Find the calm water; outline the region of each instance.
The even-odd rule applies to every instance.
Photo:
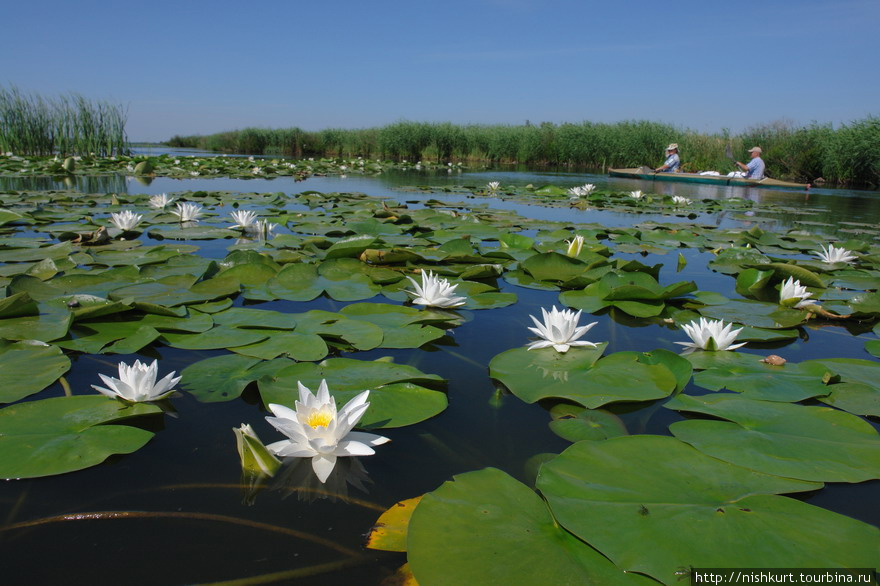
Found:
[[[90,469],[56,477],[0,483],[0,519],[7,523],[94,511],[150,511],[155,517],[55,523],[0,533],[2,584],[47,584],[69,582],[99,584],[191,584],[229,580],[333,562],[345,556],[320,543],[257,524],[294,529],[364,555],[354,565],[297,582],[304,584],[374,584],[403,564],[405,555],[361,550],[362,539],[382,510],[398,501],[430,491],[458,473],[493,465],[531,485],[536,470],[531,458],[545,452],[558,453],[570,445],[549,431],[547,410],[508,395],[498,399],[486,366],[494,355],[527,342],[529,315],[558,302],[556,293],[517,288],[499,281],[502,290],[516,292],[519,302],[507,308],[462,313],[469,319],[438,342],[417,350],[376,350],[348,355],[365,361],[386,355],[448,380],[449,407],[437,417],[410,427],[381,431],[393,441],[379,448],[376,455],[337,469],[327,487],[320,487],[306,470],[287,469],[274,483],[251,499],[245,498],[239,485],[240,469],[232,428],[250,422],[265,442],[281,438],[266,422],[255,391],[229,403],[203,404],[181,392],[172,401],[177,413],[147,420],[156,435],[143,449]],[[299,183],[289,179],[156,179],[147,185],[122,177],[77,178],[74,187],[83,191],[150,194],[188,190],[215,190],[248,192],[355,191],[402,201],[422,201],[429,198],[464,200],[466,195],[411,192],[403,188],[425,184],[482,186],[492,179],[510,185],[549,184],[568,187],[588,182],[615,189],[652,191],[649,185],[597,175],[488,171],[476,173],[420,175],[410,172],[387,173],[375,178],[315,177]],[[696,198],[748,197],[763,202],[816,208],[821,222],[851,221],[876,224],[880,219],[880,193],[819,190],[809,193],[660,183],[661,192]],[[680,349],[681,332],[604,313],[591,318],[598,321],[589,339],[610,341],[606,354],[624,350]],[[871,334],[855,336],[840,326],[806,327],[810,338],[782,346],[750,344],[748,351],[760,354],[770,348],[792,361],[833,356],[869,358],[862,347]],[[880,526],[880,481],[851,485],[834,485],[799,498]],[[688,265],[675,274],[675,254],[638,256],[645,264],[662,263],[661,283],[695,279],[700,288],[733,295],[733,279],[705,269],[711,254],[683,248]],[[466,200],[514,210],[535,218],[620,226],[632,224],[634,217],[619,213],[546,208],[477,198]],[[667,426],[682,416],[654,405],[640,409],[613,407],[632,433],[668,434]],[[78,356],[67,378],[76,394],[90,393],[98,372],[111,373],[117,361],[144,357],[133,356]],[[194,352],[157,347],[144,354],[161,358],[162,371],[177,370],[222,351]],[[323,298],[307,304],[281,301],[252,306],[295,313],[311,309],[338,310],[346,304]],[[4,189],[61,189],[49,179],[0,180]],[[231,240],[217,243],[195,242],[208,254],[222,257]],[[57,384],[28,400],[62,395]],[[782,214],[773,221],[777,227],[797,226]],[[723,217],[724,225],[742,225]]]

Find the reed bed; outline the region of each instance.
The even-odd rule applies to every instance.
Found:
[[[103,101],[90,100],[80,95],[72,93],[54,98],[45,98],[39,94],[23,92],[13,86],[6,88],[0,86],[0,150],[17,154],[45,156],[58,155],[87,155],[106,156],[130,153],[125,130],[127,114],[121,105]]]
[[[173,137],[167,144],[229,153],[333,157],[365,156],[396,160],[467,161],[584,167],[588,168],[631,167],[660,164],[667,143],[678,142],[685,171],[715,170],[727,172],[735,168],[724,155],[727,145],[740,160],[748,160],[746,149],[755,145],[762,146],[769,176],[810,183],[819,179],[839,185],[880,186],[880,118],[869,117],[835,129],[828,125],[815,124],[804,127],[785,122],[756,126],[736,135],[728,133],[705,134],[651,121],[626,121],[615,123],[549,123],[517,125],[464,125],[403,121],[377,128],[359,129],[327,129],[311,133],[298,128],[278,129],[249,128],[204,136]]]

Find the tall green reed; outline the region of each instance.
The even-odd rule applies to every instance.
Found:
[[[248,128],[205,136],[172,137],[167,143],[172,146],[199,148],[222,152],[265,155],[348,157],[354,156],[375,157],[400,161],[479,161],[497,163],[520,163],[602,169],[617,167],[657,166],[662,162],[666,145],[677,142],[685,171],[717,170],[724,173],[735,169],[724,153],[728,145],[739,160],[748,160],[747,148],[757,145],[763,147],[768,176],[809,182],[821,177],[831,183],[857,185],[880,185],[880,118],[870,117],[835,129],[828,125],[814,124],[802,127],[783,121],[754,127],[734,136],[727,132],[707,134],[652,121],[632,120],[613,123],[549,123],[514,125],[496,125],[436,123],[401,121],[378,128],[356,129],[330,128],[315,132],[295,128],[281,129]]]
[[[0,151],[26,155],[90,155],[105,156],[129,153],[129,147],[125,129],[127,114],[123,106],[103,101],[95,101],[73,93],[53,98],[45,98],[35,93],[25,93],[14,86],[0,87]]]

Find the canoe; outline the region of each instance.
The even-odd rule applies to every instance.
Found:
[[[651,181],[664,181],[685,182],[701,184],[766,187],[775,188],[790,188],[809,189],[810,185],[806,184],[783,181],[766,177],[761,180],[748,179],[740,177],[735,177],[704,175],[693,173],[673,173],[653,172],[644,167],[643,168],[609,169],[609,175],[613,177],[621,177]]]

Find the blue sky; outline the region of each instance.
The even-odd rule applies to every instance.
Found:
[[[4,49],[0,54],[0,82],[49,96],[71,91],[124,104],[128,109],[128,135],[133,140],[164,140],[175,134],[204,134],[243,127],[362,128],[405,120],[508,124],[648,119],[708,132],[729,128],[734,131],[783,119],[805,124],[815,121],[838,124],[879,114],[880,4],[877,0],[726,2],[680,0],[675,2],[526,0],[305,2],[265,0],[260,2],[187,0],[142,2],[18,0],[4,6]]]

